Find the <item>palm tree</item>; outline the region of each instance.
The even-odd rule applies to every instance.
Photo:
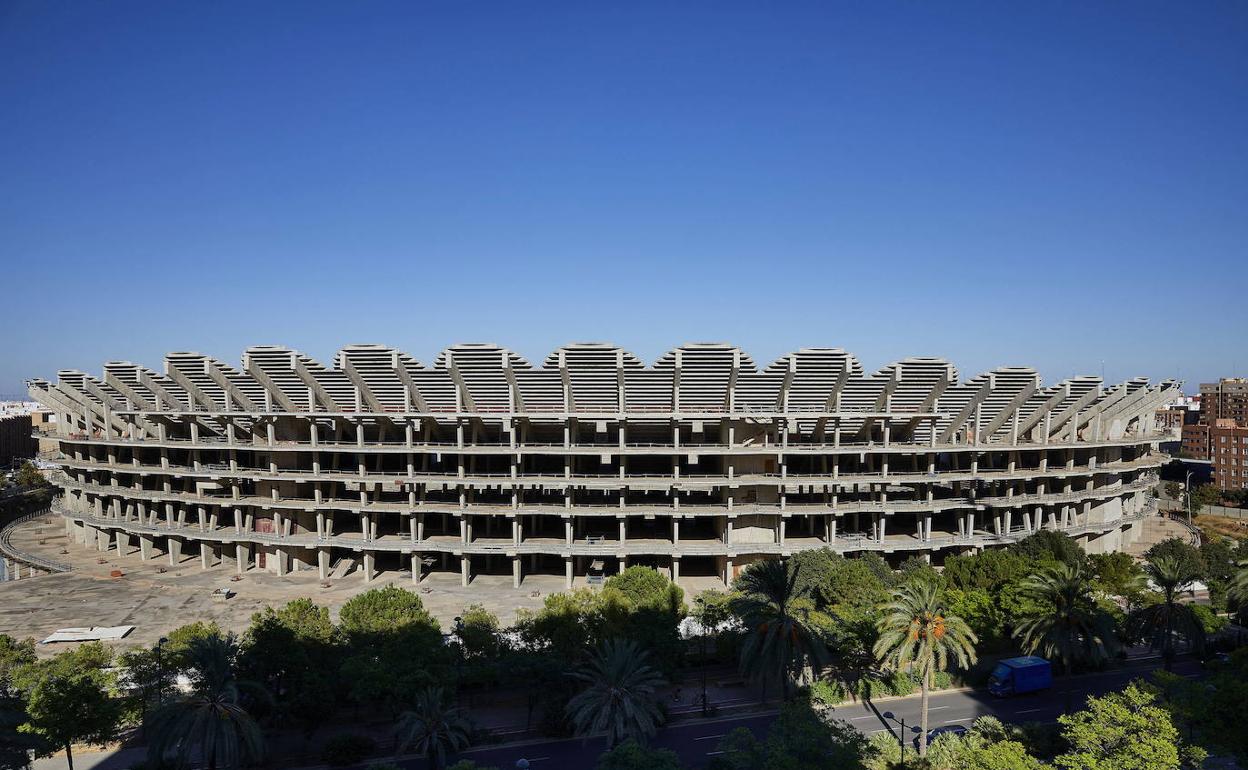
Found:
[[[260,758],[264,752],[261,730],[243,704],[244,692],[264,700],[268,695],[256,684],[236,679],[234,664],[239,647],[233,636],[213,635],[193,640],[187,650],[192,676],[192,693],[171,701],[154,712],[149,723],[148,763],[153,766],[164,766],[169,763],[179,768],[186,768],[196,761],[201,762],[211,770],[234,770]]]
[[[1161,649],[1164,669],[1170,672],[1176,655],[1175,636],[1182,636],[1195,652],[1203,650],[1205,639],[1204,628],[1190,605],[1179,602],[1178,598],[1182,593],[1190,592],[1195,576],[1183,567],[1177,559],[1169,556],[1159,556],[1145,567],[1146,575],[1161,591],[1163,601],[1134,611],[1129,620],[1129,631],[1132,638],[1147,638],[1151,649]]]
[[[1064,672],[1071,673],[1076,662],[1094,663],[1107,659],[1118,647],[1113,617],[1097,606],[1092,596],[1092,584],[1082,565],[1073,565],[1063,562],[1044,567],[1021,584],[1020,593],[1040,607],[1015,628],[1014,635],[1028,654],[1040,653],[1046,658],[1059,661]]]
[[[635,641],[614,639],[603,642],[583,667],[569,675],[589,685],[569,701],[566,708],[578,734],[584,736],[604,732],[608,749],[628,738],[643,740],[654,733],[662,717],[656,691],[663,682],[661,675],[647,664],[648,654]]]
[[[413,709],[403,712],[400,716],[396,731],[399,737],[396,747],[396,755],[412,747],[429,758],[430,765],[437,770],[444,767],[448,754],[463,750],[470,743],[471,725],[463,710],[457,707],[447,707],[443,689],[429,686],[418,694]]]
[[[740,669],[751,678],[762,683],[765,694],[768,681],[779,678],[786,701],[791,695],[794,681],[803,676],[808,669],[822,666],[828,654],[819,633],[807,623],[804,616],[795,610],[795,602],[803,596],[795,587],[800,567],[789,570],[782,561],[768,560],[752,565],[741,574],[736,584],[742,594],[733,604],[733,609],[743,622],[746,632],[740,655]]]
[[[920,756],[926,755],[927,746],[929,693],[934,672],[947,670],[951,658],[964,669],[976,661],[974,645],[979,640],[963,619],[947,612],[939,585],[933,580],[921,577],[907,582],[894,591],[891,601],[881,606],[882,615],[876,624],[880,635],[873,648],[876,658],[899,670],[908,669],[919,678],[921,693]]]
[[[1237,571],[1232,580],[1231,586],[1228,592],[1229,596],[1239,602],[1241,614],[1248,608],[1248,560],[1237,563]]]

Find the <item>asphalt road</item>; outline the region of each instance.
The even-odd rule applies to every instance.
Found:
[[[1081,708],[1087,695],[1118,691],[1133,679],[1143,677],[1153,669],[1146,667],[1133,668],[1078,678],[1069,682],[1058,678],[1051,690],[1032,695],[998,699],[981,690],[932,695],[930,699],[929,728],[955,724],[968,725],[980,716],[992,715],[1009,722],[1054,721],[1064,710],[1068,698],[1075,710]],[[493,748],[485,747],[464,753],[479,764],[511,770],[518,759],[525,758],[535,770],[587,770],[593,767],[604,748],[602,738],[589,740],[572,739],[529,744],[521,747]],[[716,753],[719,740],[736,727],[747,727],[762,738],[775,716],[773,712],[688,724],[679,724],[660,730],[651,745],[674,750],[690,768],[702,767]],[[834,714],[867,735],[887,730],[896,735],[899,727],[882,719],[881,713],[889,711],[906,722],[908,744],[917,733],[910,728],[919,723],[919,696],[840,706]],[[1199,676],[1199,663],[1184,660],[1176,664],[1175,672],[1187,676]],[[414,769],[426,766],[421,760],[402,764]]]

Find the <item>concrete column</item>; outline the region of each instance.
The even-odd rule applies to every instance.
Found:
[[[210,550],[211,546],[206,542],[202,542],[199,544],[201,567],[201,569],[206,570],[210,567]]]
[[[283,577],[289,570],[290,556],[286,549],[280,547],[275,549],[276,565],[276,574]]]
[[[461,586],[467,587],[469,585],[471,578],[470,572],[471,568],[470,562],[470,558],[468,554],[461,555]]]
[[[169,562],[171,566],[176,566],[179,562],[181,558],[182,542],[179,538],[171,537],[166,538],[168,550]]]
[[[152,544],[152,538],[148,536],[142,535],[139,538],[139,544],[141,560],[146,562],[151,558]]]
[[[679,586],[680,574],[680,561],[678,557],[673,557],[671,568],[671,579],[673,583]]]
[[[621,573],[627,568],[627,560],[625,556],[620,556],[618,560],[618,572]]]
[[[678,518],[673,518],[672,523],[672,533],[673,545],[679,546],[680,541],[680,522]]]
[[[243,574],[246,570],[250,561],[250,546],[240,543],[236,545],[236,570],[237,574]]]
[[[570,590],[573,585],[573,560],[570,556],[565,558],[565,566],[566,588]]]
[[[330,572],[330,554],[328,549],[317,549],[318,573],[319,580],[328,580]]]
[[[730,586],[732,578],[733,566],[733,561],[731,557],[725,558],[725,586]]]
[[[571,546],[573,541],[573,524],[570,518],[566,518],[565,521],[565,541],[567,545]]]
[[[363,555],[364,579],[366,583],[371,582],[375,576],[375,556],[372,552],[364,551]]]
[[[885,515],[881,514],[878,519],[878,538],[879,542],[884,543],[886,536],[886,526],[887,518]]]
[[[786,531],[786,519],[782,516],[779,521],[778,536],[778,544],[783,548],[785,543]]]
[[[619,517],[619,540],[622,544],[627,540],[626,526],[626,517]]]
[[[522,568],[520,556],[514,556],[512,559],[513,585],[514,588],[520,588],[522,580]]]
[[[411,556],[411,571],[413,584],[419,584],[423,567],[420,553],[413,553]]]

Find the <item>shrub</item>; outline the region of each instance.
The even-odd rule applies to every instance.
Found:
[[[810,685],[810,698],[819,705],[827,707],[836,705],[850,699],[850,690],[844,682],[837,680],[819,680]]]
[[[1228,625],[1228,620],[1218,615],[1207,605],[1191,604],[1191,608],[1196,617],[1199,621],[1204,631],[1208,635],[1215,634],[1222,630]]]
[[[374,751],[376,746],[375,741],[368,736],[359,734],[344,734],[333,737],[327,741],[322,750],[322,760],[331,767],[343,767],[359,763]]]

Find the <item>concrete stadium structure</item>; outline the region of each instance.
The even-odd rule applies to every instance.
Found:
[[[458,572],[465,585],[477,574],[511,574],[516,587],[530,574],[562,574],[570,586],[634,564],[652,565],[673,575],[730,578],[751,561],[824,546],[840,552],[879,551],[895,562],[915,554],[939,562],[945,555],[1014,541],[1044,527],[1066,531],[1092,551],[1117,550],[1136,536],[1151,505],[1163,432],[1152,421],[1159,405],[1178,395],[1177,383],[1136,379],[1106,388],[1097,377],[1075,377],[1044,388],[1035,370],[1007,366],[962,381],[953,365],[939,358],[907,358],[866,376],[856,358],[839,348],[801,349],[760,369],[743,350],[723,344],[689,344],[668,352],[650,367],[617,346],[575,343],[552,352],[540,367],[498,345],[466,344],[447,348],[427,367],[401,351],[378,345],[351,345],[338,352],[332,368],[288,348],[264,346],[247,349],[240,369],[197,353],[169,353],[162,374],[131,363],[107,362],[102,378],[61,370],[58,382],[30,381],[30,395],[58,414],[62,495],[57,507],[78,543],[150,557],[277,572],[305,570],[324,578],[402,570],[417,582],[433,571]]]

